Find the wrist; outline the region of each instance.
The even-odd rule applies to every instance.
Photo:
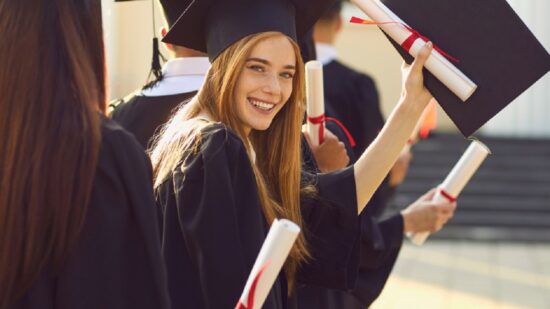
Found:
[[[410,218],[406,210],[401,211],[401,213],[403,220],[403,233],[405,234],[411,232],[411,223]]]
[[[420,96],[414,96],[410,95],[405,92],[401,96],[399,101],[399,105],[401,105],[405,107],[411,112],[415,112],[421,114],[427,106],[430,100],[425,100],[418,97]]]

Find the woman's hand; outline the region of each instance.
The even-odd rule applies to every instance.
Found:
[[[339,141],[337,137],[332,132],[325,128],[325,134],[323,143],[317,146],[312,144],[307,130],[303,131],[305,137],[311,149],[320,172],[327,173],[339,170],[346,167],[349,163],[349,159],[343,142]]]
[[[437,190],[433,189],[420,198],[401,212],[404,223],[404,233],[413,233],[428,232],[433,233],[439,231],[448,221],[454,214],[456,206],[456,202],[451,203],[449,202],[433,202],[431,201],[436,191]]]
[[[402,87],[402,98],[404,102],[409,102],[422,109],[424,109],[432,98],[431,94],[424,85],[423,71],[424,65],[428,58],[430,57],[433,46],[431,42],[428,42],[420,51],[413,63],[409,65],[404,62],[401,69],[402,71],[402,78],[403,82]]]

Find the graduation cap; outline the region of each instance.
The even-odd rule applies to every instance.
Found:
[[[298,42],[299,37],[306,34],[327,8],[332,4],[335,0],[318,0],[314,1],[308,0],[183,0],[188,5],[182,14],[164,38],[163,42],[183,46],[207,53],[211,62],[228,47],[237,41],[251,34],[272,31],[281,32]]]
[[[550,70],[550,55],[539,42],[505,0],[381,0],[385,5],[411,27],[429,39],[446,52],[457,58],[460,62],[452,63],[479,86],[469,99],[463,102],[429,72],[425,71],[425,84],[462,133],[467,137],[472,134]],[[392,41],[394,45],[406,62],[410,63],[414,60],[402,47]]]

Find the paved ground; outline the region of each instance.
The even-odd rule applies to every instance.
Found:
[[[371,308],[377,309],[410,308],[434,309],[461,308],[489,309],[498,308],[550,308],[550,244],[516,243],[494,242],[487,243],[456,241],[442,241],[430,240],[420,248],[409,243],[405,244],[392,275],[379,299]]]

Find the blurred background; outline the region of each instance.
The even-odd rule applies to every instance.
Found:
[[[457,212],[446,228],[434,236],[422,247],[416,247],[406,242],[392,276],[380,298],[373,308],[532,308],[550,308],[550,74],[549,73],[476,133],[476,137],[485,143],[493,152],[461,195]],[[148,0],[116,3],[111,0],[102,0],[104,15],[108,70],[110,82],[109,97],[115,99],[122,97],[141,87],[145,83],[150,67],[152,49],[151,42],[154,33],[159,31],[162,20],[159,7]],[[401,58],[377,28],[346,23],[336,44],[341,62],[375,78],[384,114],[388,115],[399,97],[401,84],[400,74]],[[438,107],[437,128],[428,138],[419,142],[413,149],[414,157],[404,184],[400,186],[389,211],[398,211],[421,194],[441,182],[469,144],[442,110]],[[508,0],[512,6],[546,48],[550,51],[550,0]],[[345,21],[352,16],[366,16],[352,4],[346,3],[343,12]],[[152,11],[153,4],[155,8],[154,22]]]

